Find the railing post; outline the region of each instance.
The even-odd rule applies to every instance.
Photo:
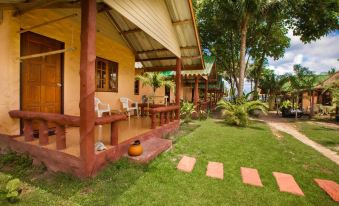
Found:
[[[151,112],[151,129],[155,129],[156,127],[156,116],[155,112]]]
[[[58,125],[57,123],[56,128],[56,148],[57,150],[61,150],[66,148],[66,141],[65,130],[65,126],[63,125]]]
[[[111,124],[111,145],[115,146],[118,145],[118,127],[117,123],[113,122]]]
[[[173,113],[175,111],[171,111],[169,112],[170,116],[170,121],[172,122],[174,120],[173,117],[174,116]]]
[[[32,120],[24,120],[24,133],[25,141],[33,141],[33,131]]]
[[[165,113],[166,120],[166,124],[168,124],[170,121],[170,115],[171,111],[169,111]]]
[[[175,115],[175,119],[178,120],[180,119],[180,109],[176,109],[175,111],[176,111]]]
[[[48,134],[48,125],[46,121],[40,121],[39,130],[39,144],[42,145],[47,145],[49,143]]]
[[[158,125],[162,126],[164,123],[164,112],[160,112],[160,124]]]

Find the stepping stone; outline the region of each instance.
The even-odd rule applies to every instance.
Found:
[[[183,156],[179,163],[178,162],[177,169],[178,169],[185,172],[190,172],[188,173],[192,172],[193,169],[196,162],[196,159],[192,157],[184,156]]]
[[[328,180],[316,179],[313,180],[321,187],[334,201],[339,202],[339,184],[336,183],[336,182]]]
[[[257,169],[241,167],[241,174],[243,183],[255,186],[262,187],[263,187],[259,174],[257,170]]]
[[[207,166],[206,176],[208,176],[214,178],[223,179],[224,177],[223,164],[218,162],[209,162]]]
[[[275,177],[277,183],[281,192],[286,192],[301,196],[304,196],[304,194],[300,188],[292,175],[283,173],[276,172],[272,172]]]

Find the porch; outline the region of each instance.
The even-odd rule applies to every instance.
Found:
[[[104,143],[106,149],[102,151],[95,151],[94,166],[91,175],[95,175],[100,169],[110,161],[115,161],[123,156],[127,156],[129,145],[136,140],[140,140],[144,148],[144,155],[139,158],[133,160],[142,163],[148,162],[164,151],[170,148],[172,144],[169,140],[161,139],[166,135],[175,132],[179,127],[179,120],[173,118],[163,119],[161,117],[173,116],[168,113],[158,113],[153,111],[155,119],[150,116],[145,116],[141,117],[133,116],[128,119],[123,115],[115,115],[103,117],[96,120],[97,124],[95,128],[95,141],[99,140]],[[51,171],[60,171],[73,173],[78,176],[84,176],[81,165],[80,136],[80,128],[76,126],[77,117],[74,117],[74,125],[67,127],[65,125],[63,135],[60,136],[60,130],[55,127],[55,134],[51,135],[46,135],[48,132],[44,126],[48,122],[54,122],[47,118],[43,122],[41,118],[35,117],[29,118],[26,116],[27,112],[12,111],[10,116],[23,118],[26,123],[25,134],[20,136],[15,136],[11,137],[7,136],[1,137],[2,140],[0,146],[5,147],[18,152],[28,154],[38,163],[43,162]],[[38,136],[34,135],[29,128],[29,123],[26,122],[32,119],[39,119],[40,123],[40,130]],[[109,118],[111,124],[102,124],[102,138],[99,138],[99,125],[103,123],[107,123]],[[174,112],[176,110],[169,110]]]

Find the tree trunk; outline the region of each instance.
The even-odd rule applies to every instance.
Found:
[[[267,52],[263,51],[258,67],[256,73],[255,77],[254,90],[255,91],[254,94],[254,100],[257,100],[259,96],[257,92],[259,83],[260,76],[261,74],[264,61],[265,55],[266,55],[265,53]]]
[[[239,84],[238,93],[238,97],[242,97],[243,95],[244,85],[245,67],[245,55],[246,47],[247,31],[248,27],[249,15],[248,13],[245,13],[245,15],[243,18],[241,25],[241,39],[240,56],[239,65],[240,65]]]

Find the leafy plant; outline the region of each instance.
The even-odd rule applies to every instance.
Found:
[[[184,122],[188,122],[191,121],[191,116],[195,111],[196,113],[194,106],[194,104],[192,103],[187,102],[183,102],[180,109],[180,115],[181,119],[184,119]]]
[[[218,102],[217,107],[223,110],[223,115],[225,118],[226,123],[231,125],[242,126],[244,127],[248,125],[249,119],[249,114],[257,109],[265,114],[267,113],[268,108],[266,104],[260,101],[254,101],[244,102],[240,104],[232,104],[231,102],[222,100]]]
[[[168,88],[173,88],[174,86],[174,82],[171,80],[167,79],[167,77],[162,74],[158,72],[147,72],[143,75],[138,75],[137,74],[136,79],[141,81],[143,86],[148,86],[152,87],[153,91],[153,95],[155,96],[155,93],[157,89],[163,86],[167,87]]]
[[[198,112],[198,116],[199,120],[206,120],[208,117],[208,113],[203,110],[201,110]]]
[[[280,106],[281,109],[288,109],[292,107],[292,102],[290,100],[286,100],[282,102]]]
[[[3,185],[7,185],[4,187],[0,187],[0,195],[1,199],[7,199],[7,201],[11,203],[16,203],[14,202],[18,201],[18,198],[21,192],[21,187],[20,189],[21,182],[20,180],[16,178],[11,180],[9,176],[6,176],[0,180],[0,184]]]

